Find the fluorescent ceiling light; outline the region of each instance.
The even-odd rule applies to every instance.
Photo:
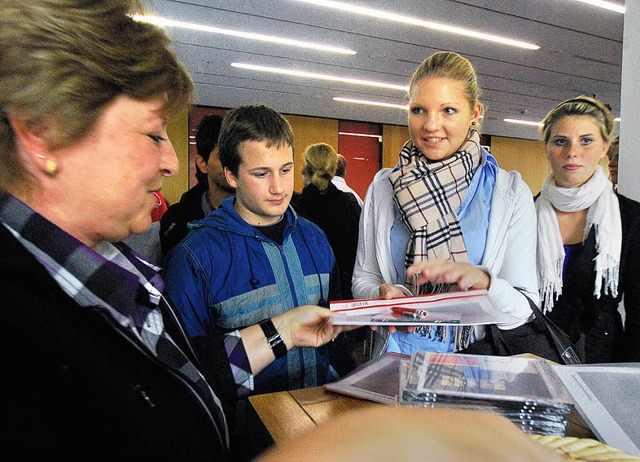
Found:
[[[232,63],[231,66],[238,68],[263,72],[294,76],[299,77],[325,80],[345,83],[376,87],[398,90],[406,92],[408,90],[408,86],[359,79],[353,78],[336,76],[325,74],[321,74],[304,71],[263,66],[241,63]]]
[[[335,1],[327,0],[294,0],[301,2],[330,8],[376,18],[383,19],[426,28],[452,33],[464,36],[527,49],[536,50],[541,48],[537,45],[478,31],[445,24],[428,21],[412,17],[397,14],[386,11]]]
[[[536,121],[529,121],[525,120],[513,119],[505,118],[504,121],[505,122],[517,124],[529,125],[534,126],[541,127],[543,126],[542,122]]]
[[[408,110],[408,105],[403,105],[381,102],[373,101],[356,99],[337,97],[332,98],[334,101],[351,103],[367,105],[385,107],[399,109]]]
[[[221,28],[186,22],[167,19],[155,16],[133,15],[134,20],[151,23],[163,27],[176,27],[242,38],[303,48],[349,55],[354,55],[358,52],[349,49],[314,43],[254,33]]]
[[[578,1],[609,10],[612,11],[624,14],[625,12],[625,6],[611,2],[600,0],[576,0]]]

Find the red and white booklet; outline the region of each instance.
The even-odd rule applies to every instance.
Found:
[[[437,324],[438,325],[472,325],[514,323],[521,320],[498,310],[488,296],[488,291],[484,289],[461,291],[388,299],[341,300],[330,303],[330,309],[339,315],[332,316],[331,321],[333,325],[397,325],[404,326]]]

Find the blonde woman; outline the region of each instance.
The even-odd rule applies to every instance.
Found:
[[[453,52],[439,52],[426,59],[415,71],[410,81],[408,123],[411,138],[401,150],[397,167],[378,172],[368,191],[360,224],[360,234],[352,287],[355,298],[389,298],[449,289],[456,286],[460,289],[486,289],[497,308],[521,320],[499,328],[512,329],[521,326],[529,319],[531,312],[528,300],[516,287],[537,303],[538,297],[535,269],[535,214],[531,192],[517,172],[506,172],[498,168],[496,160],[480,146],[478,126],[482,108],[475,71],[468,60]],[[442,327],[418,329],[414,332],[395,332],[388,339],[387,350],[410,354],[418,350],[451,352],[462,350],[484,335],[484,328]]]
[[[538,246],[537,259],[542,305],[548,317],[560,327],[575,341],[585,335],[586,362],[640,361],[640,287],[637,278],[640,273],[640,204],[614,192],[613,186],[599,164],[609,151],[614,124],[610,112],[601,102],[586,95],[563,102],[546,115],[542,131],[548,160],[552,171],[545,181],[536,203],[538,222]],[[619,308],[623,296],[626,315],[624,326]]]
[[[308,146],[303,155],[303,164],[302,175],[304,188],[296,203],[296,208],[305,216],[321,228],[325,233],[336,258],[340,275],[341,295],[343,299],[352,299],[351,282],[358,239],[358,225],[361,209],[352,193],[341,192],[332,182],[337,167],[338,157],[336,152],[329,144],[319,143]]]

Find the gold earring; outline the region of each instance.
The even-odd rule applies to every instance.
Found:
[[[45,173],[50,176],[54,176],[57,172],[57,164],[54,160],[50,159],[46,159],[45,162]]]
[[[48,176],[52,176],[56,174],[57,172],[57,163],[53,160],[45,157],[44,155],[40,154],[36,154],[37,157],[45,160],[45,167],[44,171]]]

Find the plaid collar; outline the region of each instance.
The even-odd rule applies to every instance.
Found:
[[[159,269],[144,260],[124,244],[103,243],[94,251],[47,220],[25,204],[9,194],[0,191],[0,221],[42,264],[65,292],[83,307],[96,306],[104,308],[124,327],[135,335],[155,357],[191,382],[209,410],[223,447],[229,448],[229,436],[221,403],[200,372],[189,360],[166,332],[160,308],[161,295],[164,285],[159,275]]]
[[[148,320],[150,311],[156,310],[164,287],[158,268],[143,260],[123,243],[113,244],[106,242],[94,250],[88,247],[46,219],[22,202],[8,193],[0,192],[0,220],[9,230],[46,269],[66,293],[82,306],[100,306],[107,309],[114,318],[123,326],[129,328],[136,325],[138,334]]]

